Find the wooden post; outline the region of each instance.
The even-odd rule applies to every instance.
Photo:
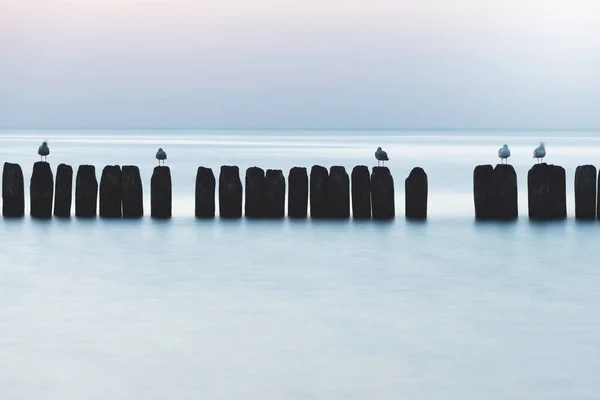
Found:
[[[239,174],[239,168],[236,166],[221,166],[219,178],[219,204],[220,216],[223,218],[241,218],[242,214],[242,186]]]
[[[172,217],[172,185],[170,169],[168,166],[155,166],[151,179],[151,218],[167,219]]]
[[[597,171],[595,166],[591,165],[583,165],[576,168],[574,183],[575,201],[575,213],[576,219],[587,220],[592,220],[596,219],[596,204],[597,190],[596,186],[597,178]]]
[[[494,168],[490,165],[480,165],[475,168],[474,173],[474,189],[475,211],[476,219],[503,220],[509,220],[518,218],[518,199],[517,176],[515,171],[512,165],[504,164],[499,164]]]
[[[318,165],[316,165],[311,168],[310,179],[310,212],[311,218],[326,218],[330,217],[330,209],[328,199],[328,172],[326,168]]]
[[[248,218],[262,218],[264,209],[263,202],[265,179],[264,170],[258,167],[251,167],[246,170],[245,183],[245,216]]]
[[[289,173],[288,214],[289,218],[306,218],[307,216],[308,201],[309,195],[309,187],[307,169],[304,167],[293,167]]]
[[[517,175],[512,165],[504,164],[499,164],[494,168],[493,181],[494,186],[493,190],[492,209],[492,215],[495,219],[502,220],[512,220],[518,218],[518,196]]]
[[[214,218],[215,214],[215,193],[216,181],[212,169],[203,167],[198,167],[196,178],[195,199],[195,214],[196,218]]]
[[[529,217],[534,220],[553,220],[566,218],[566,178],[564,168],[558,166],[543,163],[536,164],[528,171],[528,195]]]
[[[286,191],[285,182],[285,178],[281,170],[268,169],[266,172],[265,181],[265,191],[263,200],[264,208],[264,216],[268,218],[283,218],[285,215],[285,195]]]
[[[49,163],[38,161],[33,165],[33,171],[30,182],[30,214],[32,218],[51,218],[54,192],[54,183],[53,174]]]
[[[24,181],[22,169],[19,164],[5,162],[3,169],[2,194],[3,205],[2,210],[5,217],[24,217]]]
[[[97,213],[98,184],[95,173],[95,167],[92,165],[80,165],[76,177],[75,202],[75,213],[76,217],[96,217]]]
[[[378,220],[395,218],[395,208],[394,185],[393,178],[388,168],[386,167],[373,167],[371,179],[372,216],[373,218]]]
[[[405,181],[405,217],[408,219],[426,220],[427,216],[428,186],[428,179],[427,175],[423,169],[419,167],[414,167]]]
[[[371,219],[371,186],[370,173],[368,167],[363,165],[359,165],[354,167],[351,174],[351,179],[352,183],[351,187],[352,199],[352,214],[354,219]]]
[[[494,204],[493,206],[495,192],[494,187],[494,170],[492,165],[480,165],[475,167],[473,176],[474,188],[475,219],[481,219],[481,220],[494,218]]]
[[[72,204],[72,190],[73,170],[70,165],[60,164],[57,169],[57,174],[55,186],[54,216],[60,218],[69,218]]]
[[[123,218],[140,218],[144,216],[143,195],[143,188],[140,171],[137,166],[127,165],[122,167],[122,206]]]
[[[330,213],[331,218],[346,219],[350,217],[350,182],[348,174],[343,166],[332,166],[329,173],[327,189],[328,197],[327,201],[329,205]]]
[[[120,166],[115,165],[113,166],[105,166],[102,173],[100,183],[100,217],[107,218],[122,218],[122,172]]]

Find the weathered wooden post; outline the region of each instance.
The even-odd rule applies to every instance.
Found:
[[[512,165],[504,164],[498,164],[494,169],[493,180],[492,217],[499,220],[512,220],[518,218],[518,198],[517,175]]]
[[[34,164],[33,171],[30,182],[30,214],[32,218],[52,218],[52,208],[54,192],[54,183],[53,174],[49,163],[39,161]]]
[[[143,189],[140,171],[138,166],[126,165],[122,167],[122,206],[123,218],[140,218],[144,216],[143,195]]]
[[[346,219],[350,217],[350,182],[348,174],[343,166],[331,166],[329,173],[327,188],[328,197],[327,201],[329,205],[331,218]]]
[[[330,209],[328,201],[328,189],[327,189],[329,178],[327,168],[317,165],[316,165],[311,168],[310,179],[310,212],[311,218],[326,218],[330,217]]]
[[[371,219],[371,183],[369,170],[367,166],[361,165],[354,167],[351,174],[352,214],[354,219]]]
[[[242,186],[239,174],[239,168],[236,166],[221,166],[219,178],[219,206],[220,216],[223,218],[240,218],[242,215]]]
[[[75,201],[75,217],[96,217],[97,209],[98,185],[95,172],[95,167],[92,165],[80,165],[77,172],[76,178]]]
[[[494,215],[493,202],[495,193],[494,186],[494,170],[492,165],[480,165],[475,167],[473,176],[474,188],[474,195],[475,215],[476,219],[492,219]]]
[[[151,180],[151,218],[167,219],[172,217],[172,185],[170,167],[161,165],[154,168]]]
[[[265,177],[264,170],[258,167],[251,167],[246,170],[245,181],[245,216],[248,218],[262,218],[264,208],[263,201],[265,182]]]
[[[288,203],[288,216],[291,218],[306,218],[307,216],[308,201],[309,195],[309,187],[307,169],[304,167],[293,167],[289,173],[288,186],[289,184]]]
[[[60,164],[57,169],[57,173],[55,187],[54,212],[54,216],[60,218],[69,218],[72,204],[72,186],[73,170],[70,165]]]
[[[543,163],[536,164],[528,171],[528,195],[529,217],[534,220],[553,220],[566,218],[566,178],[564,168],[558,166]]]
[[[268,169],[266,172],[265,181],[265,189],[263,201],[264,209],[263,215],[268,218],[283,218],[285,215],[285,195],[286,191],[285,182],[285,178],[281,170]]]
[[[393,178],[388,167],[377,167],[372,168],[371,183],[372,215],[373,219],[393,219],[395,216],[395,209],[394,186]]]
[[[596,219],[596,204],[597,190],[596,186],[597,176],[596,178],[597,171],[595,166],[591,165],[583,165],[576,168],[574,181],[575,203],[575,219],[590,220]]]
[[[427,218],[428,185],[428,179],[427,175],[423,169],[419,167],[414,167],[405,181],[405,217],[408,219],[414,219],[423,220]]]
[[[203,167],[202,166],[197,169],[195,193],[195,214],[196,218],[214,218],[215,214],[215,195],[216,181],[212,169]]]
[[[475,212],[476,219],[509,220],[518,218],[518,199],[517,176],[513,166],[506,164],[499,164],[494,168],[490,165],[480,165],[475,168],[474,173],[474,190]]]
[[[24,217],[24,181],[22,169],[19,164],[5,162],[3,169],[2,194],[3,206],[2,208],[3,216],[8,217]]]
[[[99,213],[102,218],[122,218],[122,172],[120,166],[115,165],[113,166],[105,166],[102,172],[100,183],[100,209]]]

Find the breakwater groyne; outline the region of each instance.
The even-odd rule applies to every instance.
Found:
[[[211,168],[198,167],[195,184],[195,217],[203,219],[224,218],[274,219],[281,218],[343,219],[388,220],[396,217],[395,191],[394,180],[388,167],[355,166],[349,174],[343,166],[332,166],[328,169],[322,166],[292,168],[286,177],[282,170],[249,167],[243,176],[237,166],[225,165],[220,167],[217,177]],[[40,161],[34,164],[30,182],[30,215],[34,218],[66,218],[73,216],[84,218],[138,218],[148,215],[154,218],[170,218],[172,214],[172,184],[170,167],[164,165],[155,167],[150,180],[150,210],[144,210],[143,185],[139,167],[111,165],[102,168],[99,183],[94,165],[80,165],[75,173],[71,165],[59,164],[55,176],[49,163]],[[518,197],[517,174],[510,164],[476,166],[473,173],[473,194],[475,218],[481,220],[512,220],[518,218]],[[556,220],[566,218],[566,170],[559,166],[542,163],[533,165],[527,176],[529,218],[535,220]],[[592,164],[577,167],[575,174],[575,218],[594,220],[600,215],[597,170]],[[6,162],[3,167],[2,182],[2,216],[18,218],[25,216],[25,181],[21,165]],[[428,208],[428,176],[422,168],[415,166],[405,180],[404,191],[404,215],[406,219],[426,220]]]
[[[237,166],[223,165],[216,176],[212,169],[198,166],[195,188],[195,217],[200,218],[215,218],[217,211],[220,218],[285,218],[287,197],[287,218],[342,219],[391,219],[395,217],[394,181],[388,167],[374,167],[370,172],[367,166],[356,166],[350,176],[343,166],[330,167],[314,166],[309,171],[303,167],[292,168],[286,178],[282,170],[253,167],[247,169],[243,178]],[[154,218],[170,218],[172,214],[172,192],[171,169],[167,166],[155,166],[150,181],[150,210],[144,210],[143,185],[139,167],[111,165],[102,168],[99,183],[94,165],[80,165],[75,173],[70,165],[60,164],[56,170],[56,179],[49,163],[40,161],[34,164],[30,184],[30,215],[34,218],[67,218],[71,216],[86,218],[99,216],[103,218],[139,218],[149,214]],[[6,162],[3,168],[2,193],[2,216],[16,218],[25,216],[24,174],[20,165]],[[418,167],[407,180],[408,192],[415,192],[414,199],[424,200],[425,209],[418,201],[412,201],[416,206],[407,205],[406,217],[426,218],[427,175]]]

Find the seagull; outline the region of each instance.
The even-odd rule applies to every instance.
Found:
[[[511,154],[510,150],[507,145],[508,144],[504,144],[501,149],[498,150],[498,156],[501,160],[501,164],[502,163],[509,158]]]
[[[156,159],[158,160],[159,166],[161,165],[161,161],[162,161],[162,165],[164,165],[164,161],[167,159],[167,155],[165,151],[161,148],[159,148],[156,154]]]
[[[546,155],[546,151],[545,146],[543,142],[541,142],[539,146],[534,150],[533,154],[533,158],[536,158],[538,161],[539,164],[541,159],[542,161],[543,159]]]
[[[45,162],[47,157],[50,153],[50,151],[46,141],[44,141],[38,149],[38,154],[40,157],[41,162],[43,157]]]
[[[376,153],[375,151],[375,156],[378,161],[378,167],[380,161],[384,163],[389,160],[387,153],[384,151],[383,151],[381,147],[378,147]]]

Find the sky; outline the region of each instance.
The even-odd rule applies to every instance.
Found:
[[[0,0],[0,128],[200,128],[503,129],[600,129],[600,2],[594,0],[137,0]]]

